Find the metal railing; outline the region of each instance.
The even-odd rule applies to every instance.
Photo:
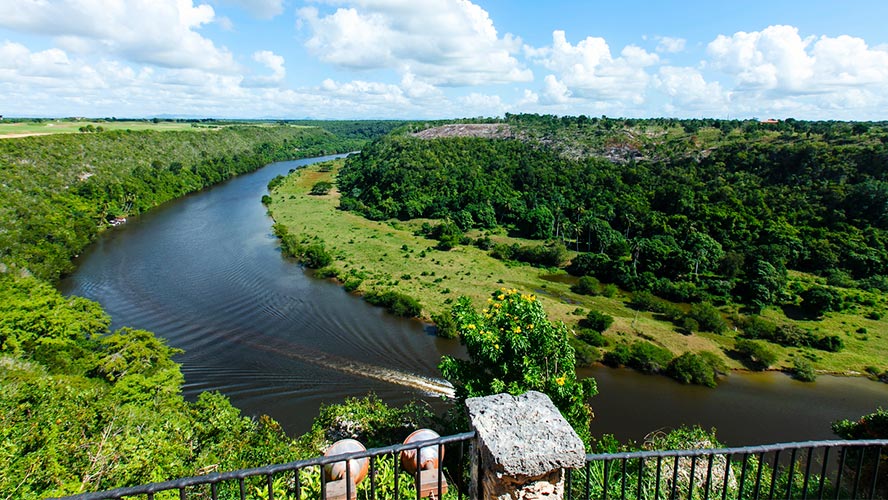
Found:
[[[888,499],[888,440],[860,440],[856,441],[815,441],[734,448],[623,452],[586,455],[586,467],[566,473],[565,496],[568,500],[665,500],[854,499]],[[442,500],[457,500],[482,496],[469,493],[474,431],[430,440],[327,457],[321,457],[270,466],[204,475],[163,482],[65,497],[80,500],[118,499],[126,497],[196,499],[260,498],[265,499],[327,499],[323,466],[344,461],[348,478],[357,472],[350,470],[352,459],[370,458],[368,479],[356,486],[346,481],[345,499],[373,500],[421,498],[420,470],[411,476],[401,471],[398,457],[401,451],[437,446],[439,455],[446,459],[438,470],[437,490],[425,493]]]
[[[400,451],[415,450],[418,455],[421,448],[438,446],[438,456],[443,456],[446,464],[438,469],[436,498],[461,500],[466,496],[469,449],[475,436],[474,431],[439,438],[327,457],[319,457],[287,463],[220,473],[214,473],[168,481],[64,497],[69,500],[96,500],[141,497],[151,500],[163,498],[177,499],[235,499],[258,498],[271,500],[280,499],[327,498],[326,479],[323,466],[345,461],[346,477],[354,477],[358,472],[352,470],[353,459],[370,458],[368,478],[356,486],[350,481],[345,481],[345,499],[355,498],[360,493],[360,499],[373,500],[380,498],[420,498],[420,470],[413,474],[409,485],[405,484],[399,461]],[[444,489],[447,480],[453,485],[446,497]],[[447,454],[443,453],[445,445],[449,445]]]
[[[888,448],[888,440],[861,440],[857,441],[815,441],[734,448],[631,452],[587,455],[586,466],[567,475],[566,496],[572,500],[605,500],[609,499],[638,500],[686,499],[690,500],[789,499],[888,499],[888,456],[882,452]]]

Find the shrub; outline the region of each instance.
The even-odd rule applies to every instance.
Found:
[[[697,321],[701,330],[708,331],[718,334],[722,334],[727,328],[727,324],[718,309],[708,302],[702,302],[691,306],[687,315]]]
[[[658,312],[661,308],[662,301],[649,292],[645,291],[639,291],[634,293],[633,292],[629,306],[636,310]]]
[[[301,252],[300,258],[306,267],[318,269],[325,267],[331,264],[333,260],[332,256],[327,252],[323,243],[321,242],[315,242],[304,247]]]
[[[759,371],[765,370],[777,361],[777,355],[760,342],[744,339],[739,339],[736,343],[735,350],[745,364],[751,369]]]
[[[531,264],[531,265],[547,267],[559,267],[566,260],[567,252],[563,243],[559,242],[553,244],[521,246],[513,249],[512,256],[513,259]]]
[[[793,378],[805,382],[814,382],[816,379],[816,374],[811,363],[807,360],[803,358],[795,358],[793,361],[793,366],[791,371]]]
[[[438,337],[452,339],[458,336],[457,326],[449,309],[441,313],[436,313],[431,315],[431,321],[436,325],[435,332]]]
[[[356,277],[350,277],[344,282],[343,287],[346,292],[352,292],[358,289],[362,283],[363,279]]]
[[[711,359],[704,356],[689,352],[686,352],[681,355],[673,359],[669,364],[667,370],[668,375],[678,381],[685,384],[690,384],[703,385],[709,387],[717,387],[717,368],[711,364]]]
[[[669,364],[673,358],[672,353],[668,350],[648,342],[640,341],[636,341],[630,347],[630,356],[626,365],[644,373],[654,374],[663,371]]]
[[[547,394],[584,441],[590,443],[589,427],[591,412],[585,401],[598,392],[593,379],[579,379],[576,374],[574,349],[569,345],[571,334],[563,323],[552,324],[536,297],[503,288],[491,297],[485,309],[477,312],[468,297],[460,297],[452,312],[462,343],[466,348],[469,360],[444,356],[439,366],[443,376],[452,382],[460,400],[470,397],[500,393],[520,394],[529,390],[536,390]]]
[[[381,293],[376,291],[371,291],[365,294],[365,300],[374,305],[384,307],[393,314],[404,317],[414,317],[421,315],[421,305],[417,300],[405,294],[393,291],[386,291]]]
[[[843,300],[841,294],[831,289],[823,287],[815,286],[801,293],[802,305],[808,312],[816,316],[822,316],[824,313],[832,311],[841,311],[843,307]]]
[[[613,367],[620,367],[628,364],[631,355],[629,347],[625,344],[619,344],[612,350],[605,353],[602,360],[604,364]]]
[[[600,333],[605,331],[612,325],[614,318],[607,314],[592,310],[587,315],[584,319],[580,321],[581,326],[588,328]]]
[[[616,286],[612,284],[607,284],[602,287],[601,291],[601,295],[607,298],[611,298],[615,296],[618,290]]]
[[[600,350],[577,338],[569,338],[569,344],[573,347],[576,365],[580,367],[589,367],[601,359],[601,355]]]
[[[268,195],[263,195],[261,199],[261,203],[266,206],[270,205],[272,202],[272,197]]]
[[[319,181],[314,184],[311,189],[309,193],[311,195],[327,195],[333,187],[333,183],[326,181]]]
[[[581,329],[577,335],[577,338],[583,342],[589,345],[597,347],[604,347],[608,345],[607,339],[599,332],[595,330],[591,329]]]
[[[589,295],[593,296],[599,294],[600,283],[597,279],[591,276],[584,276],[579,279],[578,283],[572,286],[571,290],[575,293],[583,295]]]

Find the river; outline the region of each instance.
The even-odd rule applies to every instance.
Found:
[[[125,326],[152,331],[186,353],[177,357],[185,377],[185,395],[191,399],[204,390],[219,390],[247,415],[269,414],[293,435],[306,431],[321,405],[372,392],[394,405],[421,398],[439,407],[436,395],[446,388],[436,368],[441,355],[463,353],[457,341],[438,339],[421,322],[396,318],[344,292],[338,284],[314,278],[293,261],[283,258],[270,228],[272,222],[260,200],[271,177],[329,157],[277,163],[165,205],[105,233],[76,260],[77,270],[59,284],[61,292],[97,300],[111,316],[113,329]],[[596,415],[592,432],[613,434],[621,439],[641,439],[649,432],[685,423],[717,428],[720,439],[731,445],[832,438],[828,423],[838,418],[853,418],[888,404],[888,386],[862,379],[820,377],[815,384],[802,384],[780,374],[732,375],[716,390],[681,385],[663,377],[644,376],[627,370],[596,368],[582,372],[597,378],[600,394],[591,401]]]

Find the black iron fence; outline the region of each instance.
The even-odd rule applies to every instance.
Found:
[[[587,455],[585,469],[571,471],[566,488],[571,500],[586,499],[661,500],[686,499],[690,500],[793,499],[888,499],[888,440],[854,441],[816,441],[736,448],[651,451]]]
[[[631,452],[587,455],[585,468],[570,471],[566,476],[565,492],[567,500],[654,500],[865,499],[888,499],[888,440],[817,441],[734,448]],[[334,498],[368,500],[406,499],[428,497],[449,500],[479,497],[469,491],[472,461],[474,432],[407,444],[223,473],[215,473],[170,481],[73,496],[68,499],[91,500],[137,497],[150,499],[259,499],[330,500]],[[431,474],[419,470],[409,475],[401,469],[399,457],[401,451],[435,447],[444,460]],[[346,480],[342,490],[331,489],[324,473],[324,466],[344,465],[346,478],[358,475],[352,459],[369,458],[369,471],[365,480],[356,485]]]

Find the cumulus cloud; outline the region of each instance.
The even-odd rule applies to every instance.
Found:
[[[758,32],[738,32],[730,36],[720,35],[707,46],[708,59],[704,66],[722,72],[732,78],[735,85],[735,103],[751,109],[755,106],[788,114],[796,113],[816,117],[863,116],[872,116],[872,109],[884,105],[888,99],[888,51],[883,47],[869,47],[863,39],[844,35],[836,37],[822,36],[808,36],[803,38],[795,26],[770,26]]]
[[[650,77],[645,68],[658,63],[660,57],[634,45],[624,47],[619,56],[614,58],[605,39],[598,37],[588,37],[574,45],[567,41],[565,31],[555,30],[552,36],[552,45],[541,48],[526,47],[525,52],[530,59],[554,72],[553,79],[546,77],[547,92],[558,89],[555,83],[566,87],[573,96],[596,100],[628,102],[638,104],[644,102],[644,96]],[[562,91],[562,98],[567,95]],[[557,96],[550,92],[551,97]]]
[[[676,53],[681,52],[685,49],[686,41],[684,38],[679,38],[664,36],[656,36],[655,39],[659,42],[655,50],[659,53]]]
[[[410,0],[353,0],[329,3],[343,5],[330,14],[322,14],[316,7],[307,7],[299,10],[300,21],[312,32],[305,46],[323,61],[350,69],[394,69],[434,85],[461,86],[530,81],[533,74],[514,57],[521,42],[510,35],[499,36],[487,12],[467,0],[428,0],[420,3]]]
[[[237,67],[230,52],[217,46],[194,30],[214,20],[214,9],[208,5],[194,5],[192,0],[117,0],[106,2],[96,1],[60,0],[53,2],[19,1],[7,2],[4,6],[4,15],[0,17],[0,27],[22,32],[55,37],[61,48],[74,52],[123,56],[130,61],[172,68],[198,68],[222,72],[233,72]]]
[[[284,80],[286,76],[285,61],[283,57],[267,50],[256,51],[251,58],[271,71],[270,75],[254,77],[245,81],[245,85],[252,86],[272,86],[281,84]]]
[[[664,66],[659,68],[653,85],[665,94],[670,97],[672,104],[684,110],[693,111],[701,110],[712,111],[720,111],[724,110],[728,100],[728,96],[721,86],[719,82],[707,82],[702,74],[695,68],[685,67]]]

